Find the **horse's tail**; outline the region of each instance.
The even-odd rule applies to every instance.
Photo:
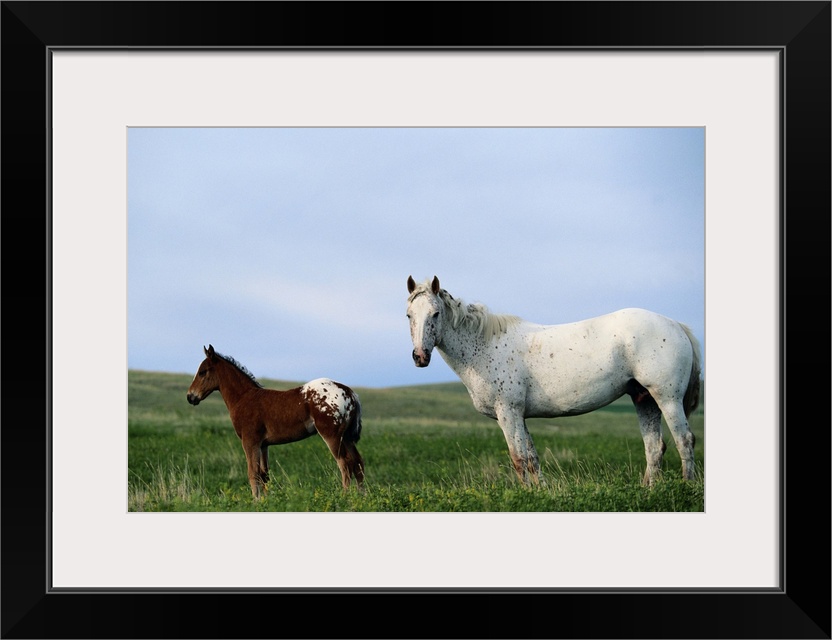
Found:
[[[688,384],[683,400],[683,405],[686,417],[689,417],[694,410],[699,406],[700,396],[701,354],[701,348],[699,342],[689,327],[684,324],[680,323],[688,338],[691,344],[693,352],[693,357],[690,376]]]
[[[354,407],[349,418],[349,423],[344,435],[344,439],[354,443],[359,441],[362,428],[362,414],[361,405],[357,394],[353,392],[352,397],[354,403]]]

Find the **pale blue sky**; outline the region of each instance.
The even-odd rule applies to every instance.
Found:
[[[385,387],[459,380],[438,356],[427,369],[415,368],[405,311],[408,275],[420,281],[435,274],[454,297],[545,324],[572,322],[633,305],[651,309],[689,324],[704,346],[704,128],[130,128],[128,137],[128,366],[133,369],[194,374],[208,344],[243,363],[256,377],[299,381],[328,376],[352,386]]]

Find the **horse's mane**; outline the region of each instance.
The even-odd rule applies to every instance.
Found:
[[[262,388],[263,386],[248,369],[232,357],[220,353],[215,351],[214,354],[234,367],[251,380],[258,387]]]
[[[495,314],[490,311],[487,306],[481,303],[475,303],[467,304],[460,299],[456,299],[446,290],[440,288],[438,296],[448,312],[451,325],[454,329],[463,327],[481,336],[487,341],[493,337],[506,331],[511,326],[521,321],[518,316],[506,314]],[[430,279],[416,287],[408,299],[408,303],[422,293],[432,293]]]

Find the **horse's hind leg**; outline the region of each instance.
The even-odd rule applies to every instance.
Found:
[[[662,438],[661,413],[655,400],[650,395],[633,394],[632,396],[639,422],[641,434],[643,439],[647,466],[641,483],[646,486],[652,485],[655,479],[659,475],[666,446]]]
[[[681,459],[682,471],[682,477],[686,480],[693,480],[695,471],[694,456],[695,436],[690,430],[688,421],[681,400],[664,404],[662,410],[666,422],[673,437]]]
[[[361,488],[364,482],[364,462],[354,442],[344,441],[343,445],[345,450],[344,454],[350,475],[355,478],[357,486]]]
[[[364,478],[364,462],[354,442],[344,440],[339,442],[337,453],[330,447],[337,462],[342,475],[342,483],[344,490],[348,489],[351,483],[351,477],[355,478],[356,484],[359,489],[363,488]]]
[[[351,463],[350,452],[346,442],[342,441],[339,436],[321,434],[338,465],[341,474],[342,486],[344,490],[349,489],[351,482]]]

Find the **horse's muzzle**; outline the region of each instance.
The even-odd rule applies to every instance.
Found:
[[[423,353],[418,353],[415,349],[412,353],[412,357],[416,366],[421,368],[426,367],[429,365],[431,358],[431,352]]]
[[[200,398],[194,394],[190,393],[187,394],[187,399],[189,403],[195,406],[199,404],[200,400]]]

